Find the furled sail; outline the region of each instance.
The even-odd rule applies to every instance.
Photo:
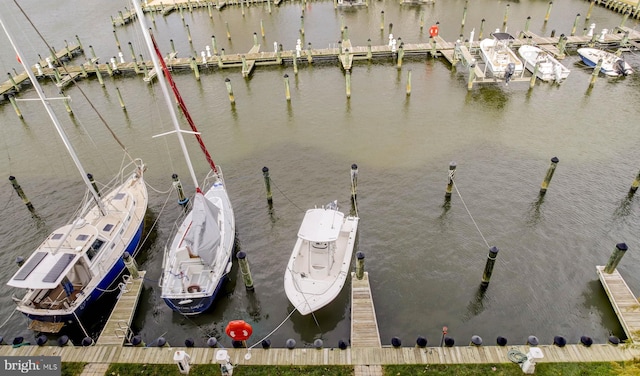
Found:
[[[195,196],[192,209],[192,224],[185,238],[185,243],[191,247],[191,253],[198,256],[208,265],[212,265],[215,261],[217,252],[219,248],[221,239],[221,234],[218,225],[219,208],[205,198],[204,194],[198,190]]]

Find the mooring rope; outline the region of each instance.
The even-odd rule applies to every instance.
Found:
[[[302,209],[287,197],[281,189],[277,186],[273,180],[274,179],[269,178],[271,182],[276,188],[287,200],[288,201],[297,208],[299,209],[299,210],[304,212],[304,210]]]
[[[4,327],[12,317],[15,312],[17,312],[17,309],[14,309],[10,316],[0,325],[0,328]]]
[[[477,230],[484,242],[488,250],[491,248],[476,222],[470,212],[461,194],[458,189],[456,184],[453,178],[452,177],[453,186],[454,186],[459,197],[464,207],[472,221]]]
[[[508,351],[507,355],[509,360],[510,360],[514,363],[519,364],[523,363],[528,359],[527,355],[521,352],[515,348],[513,348]]]
[[[249,350],[256,346],[269,337],[274,333],[291,317],[293,313],[297,311],[297,310],[295,307],[289,314],[279,325],[263,338],[257,342],[253,345],[248,348],[248,350]]]

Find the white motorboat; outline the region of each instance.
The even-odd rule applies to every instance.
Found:
[[[606,75],[615,77],[618,76],[626,76],[634,72],[633,71],[632,67],[620,57],[613,53],[594,48],[579,48],[577,51],[582,60],[587,66],[595,68],[600,59],[602,63],[600,71]]]
[[[527,45],[523,45],[517,51],[524,61],[526,69],[533,73],[535,71],[537,78],[538,78],[544,81],[551,81],[560,82],[568,77],[571,71],[567,68],[549,53],[535,46]]]
[[[141,241],[148,202],[147,190],[143,177],[145,166],[140,159],[133,159],[99,192],[89,179],[78,157],[50,103],[55,98],[47,97],[23,54],[19,50],[4,22],[0,17],[0,23],[49,117],[77,168],[88,192],[72,220],[67,224],[53,231],[33,252],[6,284],[24,291],[23,297],[12,296],[19,311],[32,320],[28,327],[41,332],[58,333],[67,322],[77,322],[80,316],[107,291],[114,287],[125,269],[124,257],[137,255]]]
[[[510,34],[497,31],[491,34],[492,38],[484,38],[480,43],[481,56],[487,67],[494,77],[501,78],[508,82],[513,75],[517,75],[523,72],[524,66],[522,62],[510,47],[510,42],[514,39]]]
[[[284,274],[284,284],[285,292],[289,300],[302,315],[306,315],[316,311],[332,302],[343,288],[348,275],[356,238],[359,218],[351,215],[346,216],[338,210],[336,201],[324,207],[307,210],[298,232],[298,237]]]
[[[232,267],[232,256],[235,243],[235,223],[234,214],[220,167],[215,165],[208,152],[175,84],[153,37],[149,32],[139,0],[133,0],[134,6],[155,70],[164,74],[158,74],[158,80],[187,164],[196,192],[190,210],[176,224],[173,236],[165,250],[162,275],[159,282],[161,289],[161,297],[170,308],[184,315],[194,315],[204,312],[212,306],[216,296]],[[165,80],[169,83],[180,108],[192,129],[189,133],[195,135],[211,169],[204,181],[203,186],[208,188],[204,193],[197,180],[183,137],[185,131],[181,130]]]

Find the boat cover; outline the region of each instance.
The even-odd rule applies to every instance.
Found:
[[[307,211],[299,230],[298,237],[313,242],[328,242],[337,240],[343,222],[344,214],[338,211],[334,210],[319,208],[307,210]]]
[[[221,240],[221,234],[218,225],[219,208],[205,198],[203,193],[197,192],[194,199],[192,211],[192,221],[191,226],[184,240],[185,245],[190,245],[192,253],[199,256],[206,264],[211,265],[215,262],[216,256]]]
[[[503,32],[496,32],[491,34],[495,39],[500,40],[510,40],[515,39],[511,34]]]

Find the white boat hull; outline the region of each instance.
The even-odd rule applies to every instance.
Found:
[[[535,72],[537,77],[538,78],[544,81],[554,81],[559,82],[567,78],[570,72],[570,70],[563,65],[556,59],[548,53],[535,46],[524,45],[519,48],[518,52],[524,61],[525,68],[531,72]]]
[[[522,62],[513,51],[508,47],[506,43],[492,38],[487,38],[480,41],[481,56],[491,74],[495,77],[500,78],[504,78],[509,64],[514,64],[514,71],[513,75],[516,76],[523,72],[524,66]]]
[[[285,292],[290,302],[302,315],[306,315],[326,306],[334,300],[342,289],[348,276],[356,238],[359,218],[352,216],[346,216],[341,222],[336,239],[324,242],[319,239],[306,239],[299,235],[286,268],[284,276],[284,284]],[[310,209],[307,213],[316,210],[332,210],[330,209]]]
[[[627,75],[633,73],[633,68],[621,58],[614,54],[609,52],[593,48],[579,48],[577,51],[582,60],[587,66],[595,68],[600,59],[602,63],[600,71],[605,75],[614,77]]]

